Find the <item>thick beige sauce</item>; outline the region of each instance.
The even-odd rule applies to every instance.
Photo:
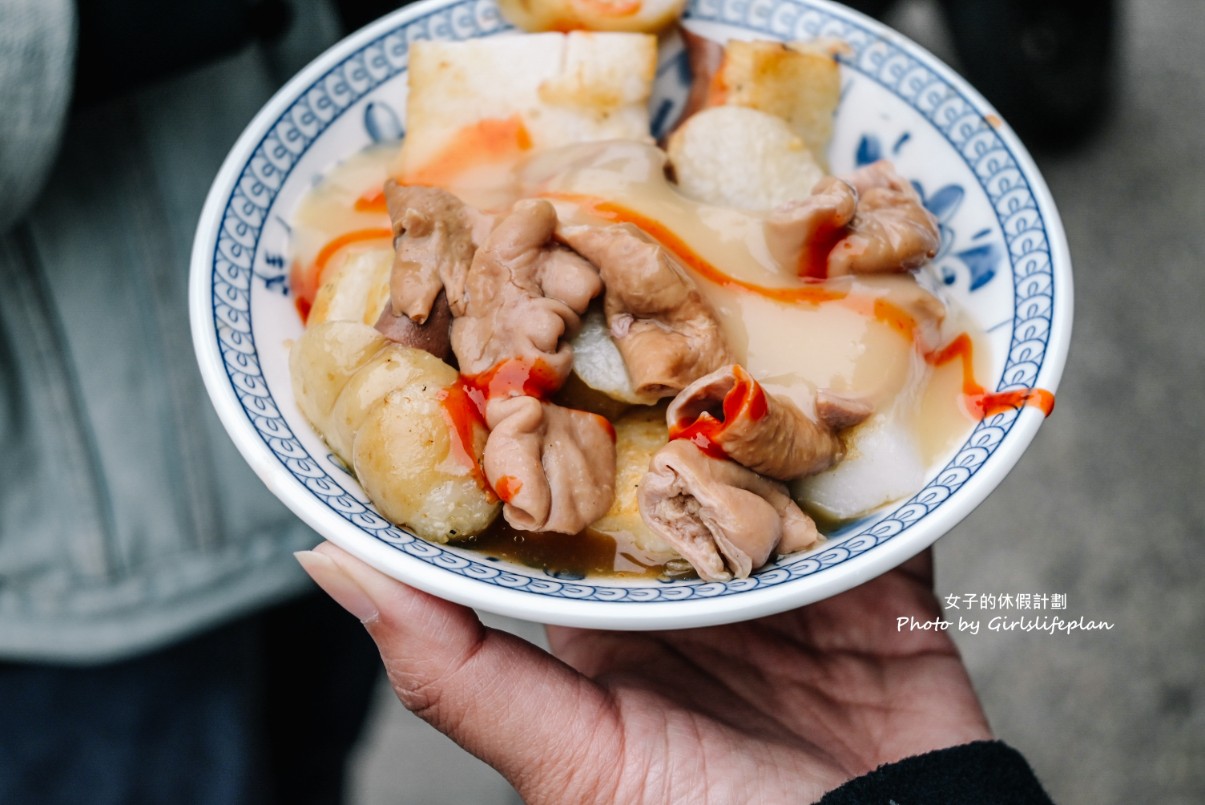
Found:
[[[969,331],[977,344],[985,341],[957,311],[948,311],[941,329],[907,336],[870,313],[879,298],[907,311],[920,291],[912,275],[887,275],[829,280],[823,284],[843,294],[841,299],[826,302],[788,301],[731,284],[726,285],[692,270],[700,288],[718,314],[728,342],[742,365],[769,391],[791,397],[804,411],[810,411],[815,390],[827,389],[871,402],[877,411],[904,397],[917,400],[902,413],[917,438],[927,464],[937,459],[967,432],[973,421],[960,404],[961,375],[959,367],[938,367],[937,373],[950,376],[939,386],[953,393],[926,394],[934,369],[923,358],[958,332]],[[665,178],[663,153],[640,143],[616,142],[569,147],[537,157],[521,172],[525,192],[551,199],[567,223],[599,221],[586,199],[621,199],[626,207],[673,232],[708,263],[744,285],[787,290],[807,290],[810,284],[781,268],[771,256],[765,240],[765,214],[713,207],[683,197]],[[981,364],[987,349],[975,350]]]
[[[290,218],[292,228],[291,243],[293,259],[304,264],[312,263],[321,250],[336,237],[348,232],[389,228],[390,222],[382,200],[376,202],[386,176],[387,166],[394,153],[394,148],[374,147],[354,155],[331,170],[305,195]]]
[[[790,298],[792,292],[817,288],[783,269],[772,258],[765,239],[765,215],[713,207],[682,197],[665,178],[663,153],[650,145],[626,142],[573,146],[541,154],[516,168],[506,189],[451,188],[469,202],[485,208],[503,209],[520,196],[541,196],[554,203],[564,224],[609,222],[617,219],[599,210],[598,201],[614,201],[641,218],[651,220],[683,242],[715,271],[701,272],[687,265],[720,318],[729,344],[741,364],[769,391],[790,397],[809,412],[815,390],[827,389],[870,402],[880,411],[889,409],[913,436],[926,466],[943,458],[966,434],[975,421],[963,402],[964,370],[956,361],[936,366],[925,358],[962,331],[969,334],[975,347],[975,375],[985,376],[988,350],[985,337],[956,310],[949,308],[939,329],[903,330],[873,313],[876,299],[907,311],[919,295],[912,275],[861,277],[826,281],[821,287],[835,289],[839,298],[826,301]],[[389,248],[389,219],[378,196],[394,152],[376,148],[353,157],[336,168],[303,199],[293,217],[295,277],[338,262],[348,251]],[[661,572],[609,542],[585,540],[580,555],[564,552],[563,537],[525,536],[499,526],[467,543],[489,554],[529,564],[597,574],[610,562],[612,572],[641,575]],[[760,292],[750,288],[777,289],[786,293]]]

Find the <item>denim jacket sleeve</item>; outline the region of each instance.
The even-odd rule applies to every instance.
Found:
[[[0,659],[36,659],[78,663],[114,659],[184,637],[223,620],[296,594],[309,586],[290,552],[311,546],[319,539],[272,497],[238,456],[208,403],[193,356],[187,313],[187,280],[191,242],[206,192],[232,142],[283,80],[330,40],[330,31],[298,32],[313,40],[283,55],[258,43],[203,66],[71,113],[41,192],[17,224],[0,233]],[[17,0],[16,6],[69,9],[70,0]],[[27,186],[46,168],[26,164],[10,169]],[[56,136],[44,113],[44,137]],[[296,0],[297,6],[320,6],[319,0]],[[314,16],[298,14],[304,29]],[[13,129],[6,110],[0,126]],[[62,34],[49,24],[45,36]],[[0,39],[11,33],[5,20]]]
[[[0,0],[0,170],[0,232],[6,231],[25,211],[39,189],[57,149],[71,93],[75,35],[75,7],[72,0]]]

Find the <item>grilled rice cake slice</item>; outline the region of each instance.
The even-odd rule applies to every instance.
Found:
[[[649,104],[657,58],[657,39],[648,34],[579,32],[539,33],[452,42],[420,41],[411,45],[407,107],[407,133],[393,172],[401,181],[413,184],[448,185],[472,171],[504,163],[529,150],[581,142],[615,139],[650,140]]]
[[[713,88],[721,103],[753,108],[783,119],[804,142],[822,166],[827,166],[827,150],[832,131],[833,118],[840,96],[840,69],[835,57],[837,44],[825,41],[785,43],[781,42],[732,40],[726,44],[724,56]]]

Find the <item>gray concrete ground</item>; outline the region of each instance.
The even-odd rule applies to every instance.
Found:
[[[1205,427],[1199,412],[1205,399],[1205,204],[1205,7],[1196,0],[1134,0],[1126,5],[1119,107],[1099,137],[1070,154],[1035,155],[1061,209],[1076,268],[1076,323],[1071,355],[1054,414],[1010,477],[972,516],[940,542],[937,553],[940,594],[1043,593],[1066,596],[1066,616],[1113,622],[1113,630],[1074,635],[986,631],[990,612],[975,614],[984,625],[979,635],[956,635],[998,735],[1024,752],[1059,803],[1205,802],[1205,587],[1199,579],[1205,548]],[[353,801],[358,805],[516,802],[516,796],[496,774],[409,715],[383,689],[377,715],[356,764]],[[948,52],[929,6],[913,1],[893,19],[937,52]],[[539,641],[538,626],[506,624]]]

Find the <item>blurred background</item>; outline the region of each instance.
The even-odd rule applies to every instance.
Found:
[[[1012,106],[1062,214],[1075,267],[1076,316],[1072,347],[1054,413],[1003,485],[936,548],[940,594],[1064,594],[1067,617],[1111,622],[1113,629],[1078,635],[986,631],[991,612],[961,613],[984,623],[979,635],[956,635],[998,736],[1024,751],[1057,803],[1205,802],[1205,586],[1200,577],[1205,565],[1205,342],[1205,68],[1205,9],[1195,0],[1146,0],[1117,4],[1108,59],[1090,54],[1076,67],[1065,37],[1102,36],[1107,3],[1046,1],[1046,7],[1066,7],[1067,15],[1013,45],[1025,51],[1029,81],[1051,80],[1043,109],[1016,107],[1016,95],[996,99]],[[369,733],[356,759],[354,801],[363,805],[446,802],[503,803],[519,801],[497,774],[404,711],[383,686]],[[884,10],[884,19],[963,71],[949,19],[936,2],[909,0]],[[539,643],[539,626],[502,621],[505,627]],[[963,0],[963,12],[999,4]],[[998,87],[1005,77],[996,72],[988,81]]]

